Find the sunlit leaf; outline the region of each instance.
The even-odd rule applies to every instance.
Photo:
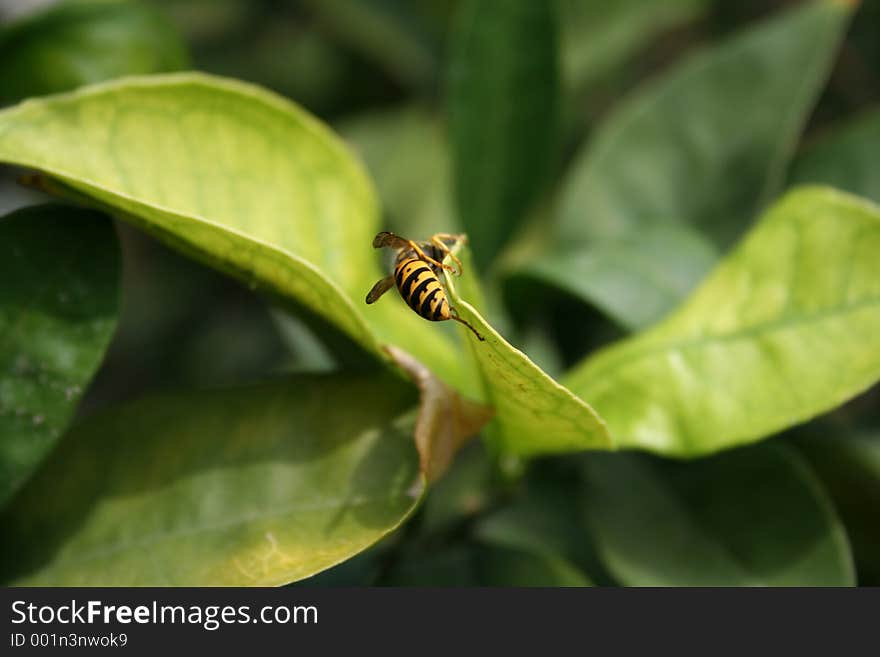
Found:
[[[503,451],[525,456],[546,453],[555,453],[586,449],[611,449],[612,443],[604,422],[588,404],[551,378],[529,359],[527,355],[513,346],[491,326],[473,306],[460,297],[457,291],[458,282],[447,274],[446,283],[451,302],[461,317],[472,325],[484,340],[480,340],[469,330],[462,327],[470,343],[472,356],[477,365],[483,382],[487,402],[494,408],[497,443]],[[461,284],[469,287],[467,298],[471,299],[480,296],[473,291],[474,281],[462,277]]]
[[[756,440],[825,412],[867,388],[880,376],[880,207],[830,188],[810,187],[792,192],[768,211],[739,247],[730,254],[679,309],[654,328],[602,350],[577,367],[563,382],[600,412],[617,444],[683,456],[699,455]]]
[[[70,90],[79,86],[126,75],[167,72],[186,68],[188,60],[184,44],[170,24],[152,8],[141,2],[109,2],[105,0],[80,0],[62,2],[0,29],[0,103],[7,103],[29,97]]]
[[[464,0],[452,38],[449,98],[456,202],[462,226],[470,236],[477,264],[483,269],[525,216],[525,212],[543,187],[556,154],[557,138],[559,81],[555,7],[553,2],[535,2],[531,0]]]
[[[684,464],[632,455],[591,455],[587,460],[586,509],[592,534],[605,565],[622,584],[637,586],[824,586],[846,586],[855,584],[847,537],[825,492],[807,465],[795,453],[775,445],[762,445]]]
[[[101,362],[116,325],[118,310],[119,252],[111,221],[98,213],[67,207],[46,205],[20,210],[0,219],[0,393],[0,504],[5,503],[51,450],[69,422],[86,387]]]
[[[389,378],[370,376],[314,375],[242,388],[150,398],[101,414],[73,428],[40,471],[0,517],[5,539],[0,544],[0,566],[4,581],[32,585],[278,585],[306,577],[358,553],[397,527],[415,506],[424,488],[412,437],[414,395],[412,388]],[[347,412],[328,414],[328,403]]]
[[[449,337],[411,312],[401,300],[385,300],[368,309],[362,302],[367,291],[384,273],[370,244],[379,228],[375,193],[359,164],[331,132],[295,105],[258,87],[193,73],[123,80],[27,103],[0,112],[0,160],[42,170],[85,196],[123,213],[125,218],[176,248],[274,296],[293,299],[331,323],[379,358],[389,358],[380,346],[385,342],[401,347],[429,366],[432,372],[462,392],[476,394],[474,382],[464,369],[467,363]]]

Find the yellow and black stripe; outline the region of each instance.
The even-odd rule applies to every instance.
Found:
[[[447,298],[444,290],[437,276],[428,263],[415,257],[401,259],[395,266],[395,282],[402,297],[411,308],[423,318],[433,321],[442,321],[450,319],[451,315]]]

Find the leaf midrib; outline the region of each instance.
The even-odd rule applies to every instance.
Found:
[[[597,369],[585,368],[577,372],[575,376],[581,376],[581,372],[589,373],[592,378],[611,367],[621,368],[636,360],[647,358],[666,352],[675,351],[679,352],[725,342],[730,342],[759,337],[770,333],[800,326],[805,326],[853,313],[880,304],[880,297],[871,297],[858,303],[836,306],[814,313],[783,317],[777,320],[746,327],[729,333],[703,335],[687,340],[675,340],[664,342],[623,354],[619,357],[604,363]],[[576,387],[576,382],[572,384]]]

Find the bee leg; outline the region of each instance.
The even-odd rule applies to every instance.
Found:
[[[484,337],[482,337],[478,331],[469,323],[458,315],[456,308],[450,308],[450,314],[452,319],[464,325],[473,332],[480,342],[485,341]]]
[[[442,269],[453,273],[457,273],[455,269],[451,266],[438,261],[435,259],[427,255],[423,250],[416,242],[409,240],[407,245],[411,248],[418,254],[419,258]]]
[[[431,243],[451,258],[456,263],[457,271],[453,273],[459,276],[463,273],[463,267],[459,258],[452,252],[450,248],[443,240],[446,239],[454,239],[456,242],[461,241],[464,236],[460,235],[454,235],[443,233],[438,233],[430,238]]]
[[[444,241],[450,241],[455,243],[459,243],[468,244],[467,235],[463,233],[461,234],[440,233],[436,233],[433,237],[437,238]]]

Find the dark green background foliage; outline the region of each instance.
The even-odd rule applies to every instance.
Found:
[[[30,2],[0,0],[0,577],[3,583],[57,585],[594,585],[880,585],[880,9],[851,0],[621,0],[289,0],[73,0]],[[436,232],[467,232],[464,276],[444,278],[452,304],[487,340],[478,343],[464,328],[422,321],[392,292],[368,308],[363,295],[387,269],[369,243],[384,228],[421,240]]]

